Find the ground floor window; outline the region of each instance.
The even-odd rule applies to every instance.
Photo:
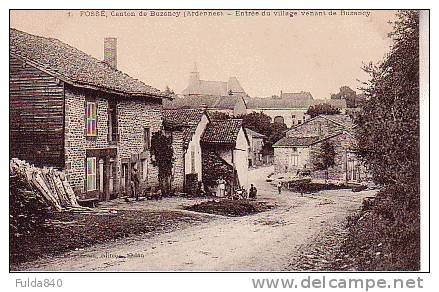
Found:
[[[88,157],[87,160],[86,167],[87,187],[87,191],[93,191],[97,189],[97,182],[96,184],[97,176],[97,172],[96,157]]]
[[[298,166],[298,155],[290,155],[289,158],[289,165],[292,166]]]

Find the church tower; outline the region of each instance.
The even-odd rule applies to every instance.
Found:
[[[190,71],[189,80],[189,87],[194,86],[198,87],[198,83],[200,79],[199,74],[196,63],[194,63],[194,68],[191,73]]]

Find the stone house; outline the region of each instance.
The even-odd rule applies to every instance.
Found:
[[[346,100],[326,99],[314,99],[310,92],[303,92],[289,93],[281,92],[280,96],[275,96],[263,98],[247,98],[247,113],[257,112],[261,112],[271,117],[274,122],[284,123],[290,128],[305,122],[310,116],[306,114],[309,107],[313,105],[325,103],[337,108],[343,113],[346,111]]]
[[[248,156],[249,140],[246,132],[242,125],[242,120],[238,119],[229,119],[225,120],[213,120],[208,124],[204,133],[201,139],[203,162],[203,181],[206,188],[211,190],[216,187],[216,180],[222,177],[228,182],[229,190],[241,186],[248,187]]]
[[[172,145],[174,153],[174,158],[171,185],[174,191],[186,191],[190,193],[194,192],[193,188],[199,184],[202,180],[202,159],[201,138],[209,122],[209,118],[203,110],[193,109],[169,109],[162,111],[163,121],[165,132],[172,136]]]
[[[328,170],[329,179],[333,180],[350,182],[354,181],[358,182],[366,179],[366,171],[364,167],[357,158],[355,152],[355,139],[353,135],[355,127],[348,115],[320,115],[306,121],[302,124],[292,128],[287,132],[285,137],[280,140],[273,145],[275,160],[275,172],[280,173],[290,173],[294,175],[302,171],[311,171],[312,178],[324,179],[326,176],[326,171],[321,170],[317,171],[313,169],[313,161],[318,157],[321,150],[321,146],[324,141],[328,141],[334,148],[336,154],[334,158],[336,164]]]
[[[123,193],[130,193],[130,179],[132,167],[138,167],[142,187],[157,185],[157,170],[151,163],[149,152],[151,135],[162,128],[161,111],[162,101],[166,96],[156,89],[116,69],[117,48],[115,39],[105,40],[105,63],[56,39],[36,36],[11,28],[10,38],[10,157],[17,157],[40,166],[53,166],[65,171],[67,178],[80,200],[107,200]]]
[[[250,129],[249,128],[245,128],[249,141],[248,162],[250,167],[251,166],[259,166],[263,164],[264,164],[263,151],[264,142],[264,138],[266,138],[266,136]]]

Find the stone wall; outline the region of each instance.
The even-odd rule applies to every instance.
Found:
[[[298,170],[302,170],[306,168],[309,169],[310,167],[310,162],[309,151],[308,147],[296,147],[295,151],[293,147],[275,147],[274,150],[274,165],[276,173],[283,173],[290,172],[296,174]],[[291,156],[297,156],[297,165],[292,165],[291,160]]]
[[[73,89],[69,87],[66,87],[65,94],[65,169],[67,178],[76,194],[84,192],[85,176],[86,141],[85,140],[85,97],[84,93]]]
[[[131,159],[133,155],[136,156],[143,152],[147,160],[148,158],[148,172],[146,181],[141,182],[143,186],[158,186],[158,169],[151,164],[150,159],[150,150],[145,151],[144,142],[144,128],[150,127],[150,135],[152,138],[153,133],[161,130],[162,122],[160,108],[160,104],[151,104],[136,100],[123,100],[117,102],[118,132],[119,130],[118,155],[119,164],[121,163],[122,159]],[[120,179],[121,175],[121,166],[119,165],[117,175]]]
[[[347,155],[352,147],[354,140],[352,136],[345,132],[329,139],[328,140],[334,147],[336,155],[335,158],[335,166],[328,168],[328,179],[333,180],[346,180],[346,163]],[[322,142],[315,144],[310,147],[310,158],[311,164],[320,155]],[[313,170],[312,173],[312,177],[319,179],[326,179],[326,170]]]
[[[173,162],[172,179],[171,186],[174,191],[181,192],[184,190],[184,183],[185,175],[184,162],[185,151],[183,148],[184,144],[184,140],[183,131],[179,130],[172,131],[172,143],[174,160]]]
[[[115,97],[88,90],[83,90],[67,86],[65,92],[65,168],[67,177],[70,183],[77,194],[82,194],[85,190],[85,168],[86,150],[91,148],[95,149],[112,147],[116,147],[108,143],[108,98]],[[116,176],[115,192],[119,191],[121,175],[121,167],[122,159],[131,159],[133,155],[138,156],[142,153],[148,160],[147,175],[146,180],[141,184],[156,186],[158,183],[158,169],[151,165],[149,151],[144,151],[144,128],[149,126],[151,133],[151,137],[153,132],[160,131],[162,123],[160,109],[160,104],[147,103],[141,100],[118,100],[117,105],[117,111],[119,139],[117,143]],[[86,139],[85,132],[85,104],[88,100],[97,102],[97,137],[92,139]]]

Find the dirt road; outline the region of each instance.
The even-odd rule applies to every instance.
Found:
[[[348,190],[327,191],[321,192],[317,195],[302,197],[285,191],[279,196],[275,187],[264,181],[273,168],[262,168],[251,171],[250,180],[257,186],[259,199],[277,205],[273,210],[245,217],[231,218],[216,216],[209,222],[149,238],[137,238],[96,246],[85,250],[73,252],[61,257],[28,263],[19,269],[55,271],[53,270],[116,271],[235,271],[277,271],[287,269],[291,260],[297,253],[298,248],[312,239],[314,235],[342,220],[360,206],[364,197],[372,195],[373,191],[355,193]]]

